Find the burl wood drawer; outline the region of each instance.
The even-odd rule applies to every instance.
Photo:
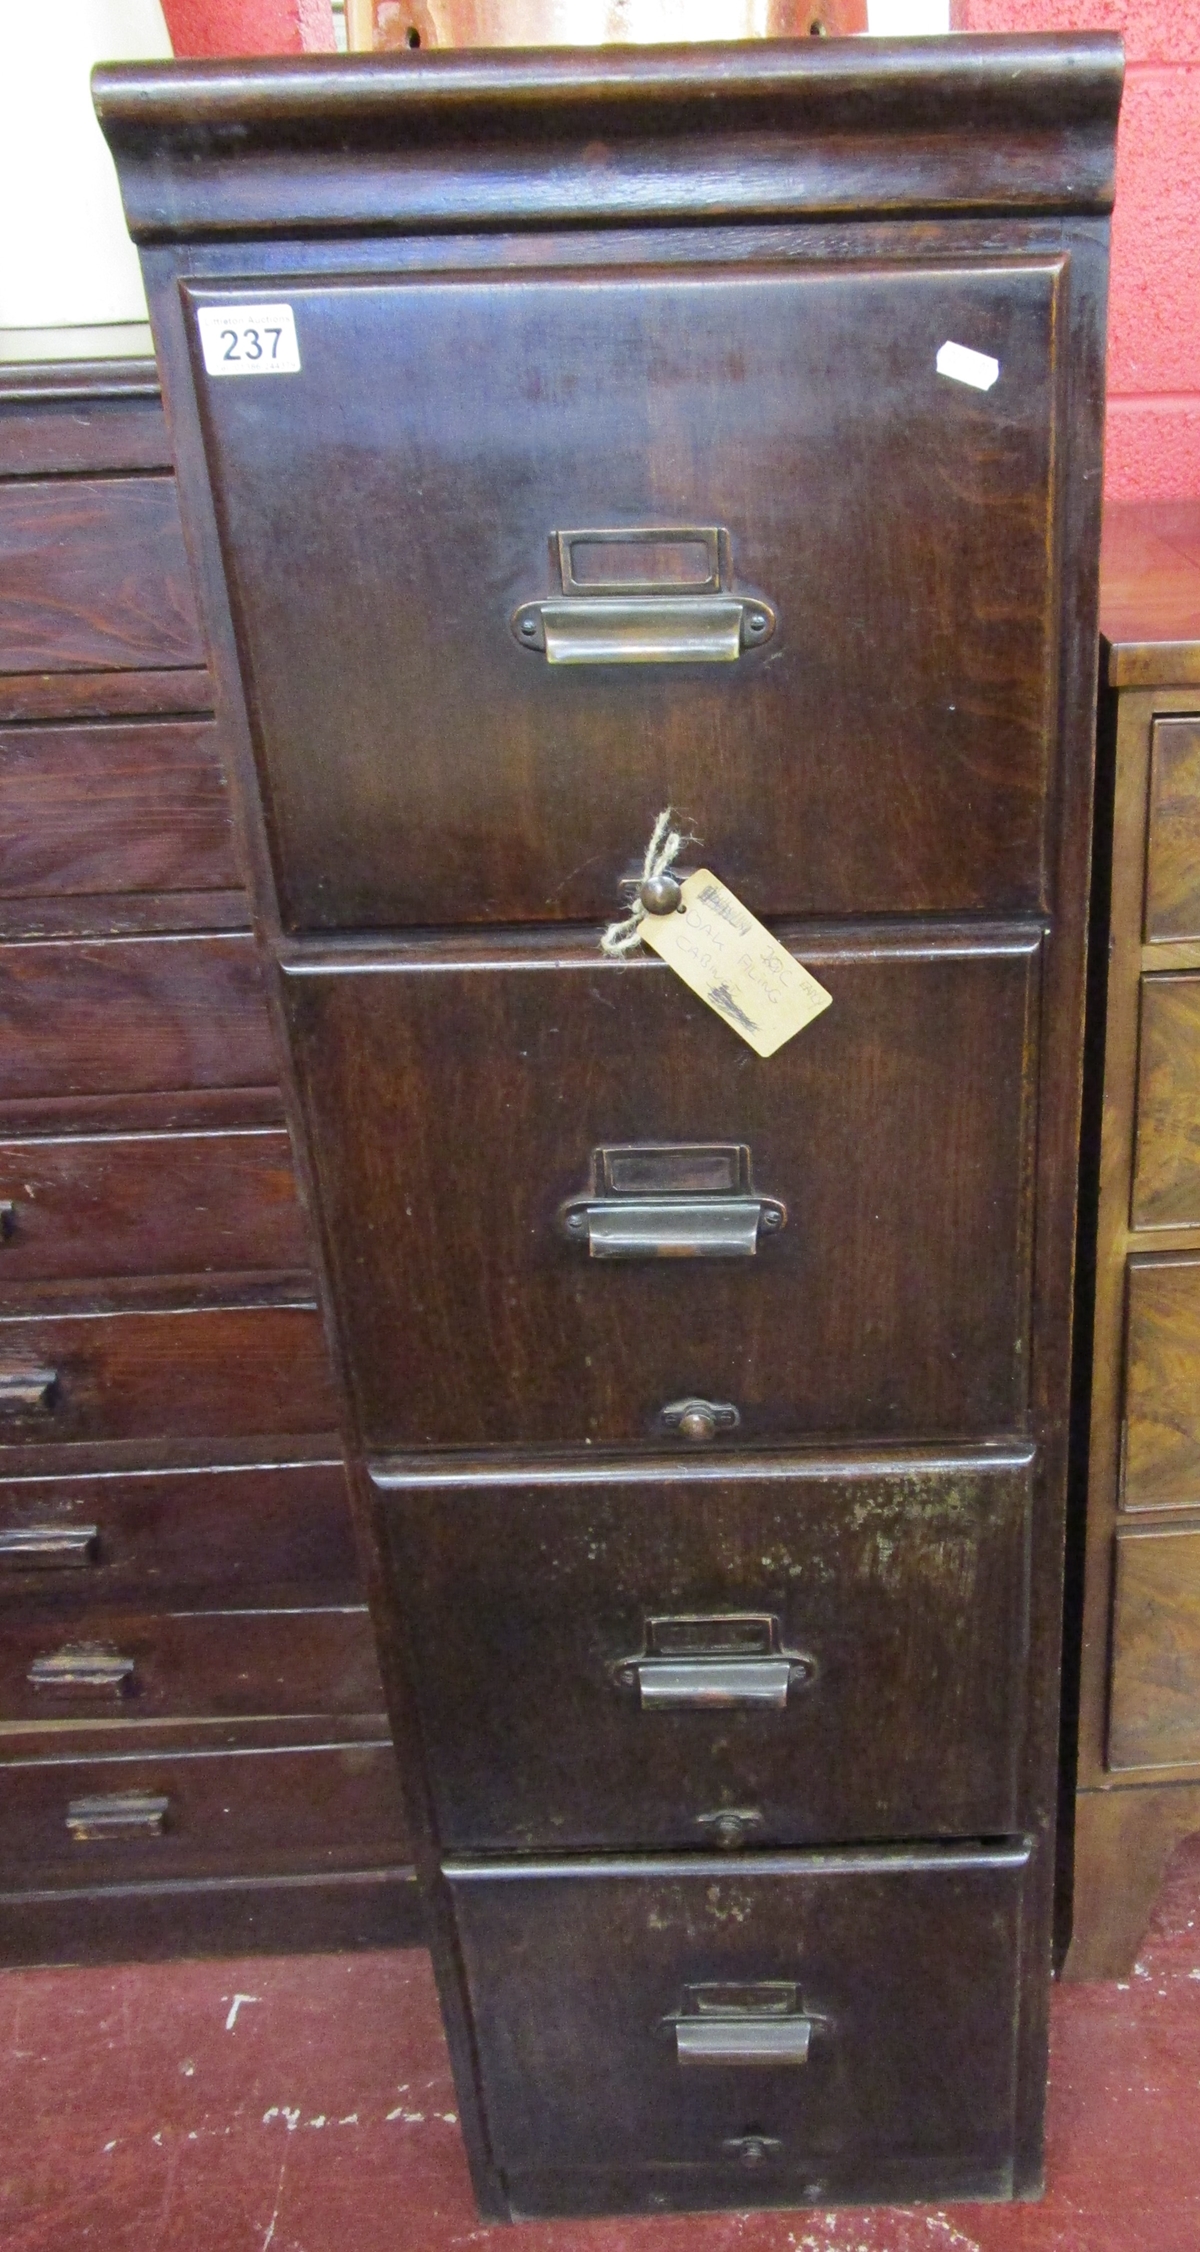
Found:
[[[1121,1500],[1126,1508],[1176,1506],[1200,1500],[1200,1258],[1133,1258],[1128,1266],[1124,1422],[1122,1445]]]
[[[1150,941],[1200,938],[1200,718],[1172,717],[1156,720],[1152,732],[1151,769],[1145,917],[1145,936]]]
[[[554,2209],[555,2180],[586,2208],[590,2176],[597,2204],[632,2188],[620,2169],[639,2169],[643,2207],[674,2170],[687,2167],[694,2203],[741,2203],[753,2173],[755,2202],[783,2202],[789,2190],[832,2203],[850,2182],[857,2195],[906,2202],[913,2184],[922,2196],[1003,2194],[1012,2164],[1015,1990],[1026,1848],[1017,1845],[984,1851],[921,1848],[760,1857],[732,1867],[727,1859],[657,1859],[631,1863],[451,1864],[447,1869],[474,2011],[490,2139],[518,2212]]]
[[[14,1753],[15,1739],[0,1740],[0,1877],[16,1889],[162,1880],[186,1877],[295,1873],[404,1864],[410,1857],[390,1739],[367,1740],[265,1750],[217,1747],[155,1753],[146,1743],[109,1758],[46,1754]]]
[[[4,1059],[0,1093],[5,1101],[212,1087],[273,1086],[277,1075],[254,941],[247,935],[191,935],[16,943],[0,947],[0,1027]]]
[[[689,270],[310,282],[289,288],[304,376],[270,385],[205,379],[197,351],[198,391],[287,921],[322,928],[608,918],[660,806],[681,806],[703,857],[759,914],[1036,910],[1042,898],[1045,780],[1055,739],[1054,441],[1062,266],[1030,255],[1017,262],[810,270],[709,264]],[[940,343],[966,334],[1003,369],[987,396],[934,374]],[[370,515],[372,571],[359,567],[364,510]],[[1003,601],[982,600],[1003,556]]]
[[[1025,1420],[1033,1048],[1041,939],[1021,925],[958,931],[935,928],[790,941],[833,996],[832,1007],[765,1064],[653,958],[606,963],[593,936],[467,938],[293,965],[283,980],[318,1170],[326,1240],[368,1448],[504,1442],[670,1441],[681,1402],[697,1395],[721,1407],[726,1427],[745,1439],[824,1433],[910,1438],[992,1436]],[[684,1187],[697,1199],[691,1235],[668,1194]]]
[[[205,663],[205,655],[184,549],[174,477],[153,475],[19,480],[0,485],[0,672],[15,673],[123,668],[197,667]]]
[[[209,721],[131,721],[106,725],[27,726],[0,731],[0,898],[88,894],[198,892],[231,888],[238,884],[215,726]]]
[[[0,1603],[11,1612],[74,1613],[88,1606],[141,1606],[186,1601],[193,1607],[292,1601],[354,1603],[360,1594],[344,1470],[338,1461],[284,1463],[272,1467],[105,1471],[93,1469],[71,1477],[28,1477],[0,1482]]]
[[[1132,1221],[1137,1227],[1178,1226],[1200,1221],[1200,974],[1154,974],[1141,981],[1135,1161],[1132,1195]]]
[[[1108,1753],[1113,1769],[1200,1763],[1200,1528],[1175,1527],[1158,1531],[1140,1530],[1118,1536]]]
[[[742,1469],[683,1461],[519,1473],[432,1467],[381,1483],[389,1550],[442,1846],[466,1852],[791,1844],[837,1839],[1001,1834],[1015,1828],[1015,1770],[1025,1660],[1029,1461],[966,1456],[848,1463],[767,1456]]]
[[[274,1716],[295,1718],[383,1711],[383,1698],[368,1617],[362,1605],[353,1608],[196,1613],[117,1613],[88,1609],[69,1621],[37,1619],[7,1623],[0,1652],[0,1722],[87,1720],[159,1721]]]
[[[300,1269],[308,1263],[307,1243],[286,1131],[263,1128],[219,1133],[74,1137],[0,1141],[0,1284],[56,1279]]]
[[[231,1439],[244,1434],[329,1431],[338,1420],[320,1321],[312,1304],[238,1306],[177,1306],[98,1313],[43,1314],[0,1318],[0,1440],[19,1443],[148,1439],[161,1436]]]

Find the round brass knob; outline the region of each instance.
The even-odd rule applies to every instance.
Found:
[[[640,900],[647,913],[655,915],[665,915],[675,912],[681,905],[682,893],[679,881],[672,875],[664,873],[645,879],[639,887]]]
[[[745,1843],[750,1827],[743,1818],[735,1813],[728,1813],[720,1816],[712,1825],[712,1837],[721,1850],[730,1851],[740,1849]]]
[[[715,1437],[717,1429],[716,1417],[710,1409],[698,1403],[688,1407],[679,1419],[677,1427],[680,1437],[689,1442],[699,1444],[710,1443]]]

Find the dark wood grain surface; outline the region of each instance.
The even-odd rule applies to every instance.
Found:
[[[1122,1499],[1126,1507],[1171,1506],[1200,1501],[1200,1258],[1135,1258],[1129,1263]]]
[[[1149,822],[1147,845],[1145,935],[1150,942],[1200,938],[1200,720],[1178,717],[1157,718],[1152,730]],[[1196,633],[1200,643],[1200,565],[1198,561]]]
[[[174,480],[166,474],[134,477],[34,479],[0,483],[0,673],[203,665],[205,656],[184,550]],[[120,555],[120,571],[113,573],[113,553]]]
[[[1200,974],[1152,975],[1142,980],[1137,1092],[1136,1143],[1131,1218],[1135,1227],[1185,1226],[1200,1221]]]
[[[1114,1770],[1200,1763],[1200,1527],[1176,1525],[1154,1532],[1140,1528],[1119,1538],[1113,1634],[1112,1700],[1109,1723],[1109,1760]]]
[[[238,888],[216,729],[212,724],[143,722],[120,725],[28,726],[0,731],[0,897],[225,891]]]

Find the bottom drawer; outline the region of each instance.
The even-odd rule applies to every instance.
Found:
[[[1108,1763],[1113,1770],[1200,1763],[1200,1526],[1193,1524],[1154,1530],[1127,1530],[1118,1536]]]
[[[752,2173],[755,2201],[933,2198],[1004,2194],[1012,2189],[1018,1965],[1026,1844],[987,1849],[883,1849],[758,1857],[732,1871],[726,1859],[660,1859],[631,1863],[450,1864],[447,1869],[472,2002],[491,2144],[516,2212],[744,2202]]]
[[[133,1753],[105,1759],[25,1758],[0,1763],[0,1885],[15,1892],[47,1885],[82,1886],[188,1877],[226,1877],[399,1866],[410,1859],[391,1742],[358,1741],[274,1749]]]

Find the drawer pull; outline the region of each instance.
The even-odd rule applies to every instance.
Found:
[[[116,1837],[160,1836],[164,1832],[169,1806],[169,1798],[140,1793],[121,1793],[77,1798],[69,1802],[65,1825],[76,1842],[86,1842]]]
[[[757,2168],[780,2154],[782,2147],[781,2139],[752,2133],[737,2137],[726,2139],[721,2146],[723,2154],[749,2169]]]
[[[763,1815],[756,1809],[736,1809],[724,1808],[697,1816],[697,1826],[706,1832],[709,1840],[721,1850],[732,1852],[741,1850],[750,1842],[763,1825]]]
[[[778,1234],[787,1223],[786,1207],[776,1199],[753,1192],[750,1149],[745,1145],[642,1145],[603,1146],[593,1151],[591,1192],[570,1199],[560,1208],[559,1225],[568,1240],[586,1245],[592,1258],[751,1257],[757,1253],[760,1234]]]
[[[54,1525],[50,1524],[0,1529],[0,1567],[13,1569],[88,1566],[95,1562],[99,1528],[89,1524]]]
[[[804,2011],[795,1983],[768,1981],[741,1986],[708,1984],[685,1987],[680,2008],[666,2023],[673,2031],[680,2065],[769,2066],[799,2066],[807,2062],[812,2035],[823,2027],[824,2021]]]
[[[78,1688],[126,1695],[133,1687],[136,1667],[135,1660],[99,1645],[75,1643],[34,1659],[28,1671],[27,1680],[37,1688]]]
[[[562,592],[522,604],[511,618],[511,630],[522,648],[543,654],[549,664],[735,662],[745,651],[766,645],[776,628],[774,607],[756,596],[734,594],[728,586],[729,535],[721,528],[641,528],[557,533],[556,538]]]
[[[15,1417],[32,1413],[49,1413],[54,1407],[58,1378],[55,1369],[42,1369],[0,1373],[0,1413]]]
[[[643,1653],[617,1661],[611,1673],[617,1688],[636,1690],[642,1709],[786,1708],[792,1689],[809,1685],[817,1675],[816,1661],[810,1655],[781,1648],[778,1618],[765,1614],[708,1615],[647,1618]]]
[[[740,1423],[739,1411],[734,1404],[690,1398],[669,1404],[660,1411],[658,1421],[664,1431],[676,1433],[689,1444],[708,1444],[714,1441],[720,1431],[736,1429]]]

